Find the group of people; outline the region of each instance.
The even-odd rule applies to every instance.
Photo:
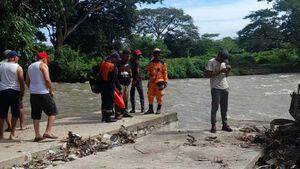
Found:
[[[143,88],[139,60],[143,53],[137,49],[132,54],[127,50],[121,51],[121,56],[111,48],[107,47],[102,49],[108,52],[99,66],[99,73],[101,77],[101,101],[102,121],[107,123],[116,121],[126,117],[132,117],[130,113],[136,113],[135,98],[135,89],[137,89],[140,99],[141,113],[148,114],[160,114],[163,102],[164,90],[167,86],[168,80],[167,65],[160,57],[161,52],[159,48],[154,48],[151,60],[147,66],[146,70],[149,77],[148,84],[148,98],[149,106],[147,111],[145,112]],[[1,62],[0,67],[0,139],[3,139],[4,122],[7,121],[10,131],[9,139],[15,139],[17,122],[20,117],[21,128],[24,128],[24,120],[23,99],[25,91],[25,84],[29,87],[30,93],[31,115],[34,124],[35,136],[34,141],[38,142],[46,138],[56,139],[57,137],[52,132],[53,125],[58,111],[55,103],[53,99],[54,94],[49,73],[48,64],[50,61],[47,53],[40,51],[37,55],[37,61],[33,63],[28,67],[25,80],[23,69],[18,63],[21,55],[15,51],[5,50],[4,53],[7,59]],[[227,50],[221,50],[216,57],[209,60],[206,69],[206,76],[210,78],[211,94],[212,98],[211,107],[211,133],[217,132],[216,123],[216,114],[220,105],[221,110],[222,124],[223,122],[222,130],[230,132],[232,131],[227,122],[227,116],[229,88],[228,83],[226,78],[231,70],[228,60],[229,54]],[[39,125],[41,117],[43,111],[48,117],[46,130],[43,135],[40,134]],[[123,97],[124,106],[115,105],[115,95]],[[131,86],[130,91],[130,98],[132,110],[128,111],[129,86]],[[153,104],[156,97],[157,103],[157,107],[155,112]],[[8,120],[8,113],[10,107],[12,118]]]
[[[43,52],[39,52],[37,55],[37,61],[31,64],[28,68],[26,75],[26,81],[24,78],[24,74],[23,69],[18,63],[21,57],[21,56],[18,52],[9,50],[5,50],[4,53],[7,59],[1,62],[0,67],[0,139],[3,139],[3,133],[4,121],[8,121],[8,125],[11,121],[10,130],[10,134],[9,139],[17,139],[16,131],[16,127],[18,119],[22,116],[20,121],[24,121],[23,100],[24,95],[25,91],[25,83],[29,87],[30,93],[31,114],[34,124],[35,136],[34,141],[38,142],[46,138],[56,139],[57,137],[52,133],[52,129],[56,116],[58,112],[56,105],[53,99],[54,94],[52,88],[49,72],[48,66],[49,60],[47,53]],[[48,121],[46,129],[43,135],[40,135],[39,124],[43,110],[48,116]],[[12,118],[9,120],[7,120],[9,108],[10,108]],[[24,122],[21,122],[21,128],[24,127]]]
[[[120,55],[110,47],[106,47],[103,49],[109,53],[100,64],[100,69],[99,71],[102,79],[99,85],[101,85],[101,99],[102,103],[101,107],[102,115],[102,121],[107,122],[114,122],[123,118],[124,117],[132,117],[129,113],[136,113],[135,104],[135,88],[138,91],[140,99],[141,113],[148,114],[160,114],[162,106],[163,100],[164,90],[167,86],[168,79],[167,66],[160,57],[161,52],[159,48],[155,48],[153,51],[151,60],[147,67],[147,73],[149,77],[148,88],[148,94],[149,108],[145,113],[145,106],[142,82],[140,71],[139,59],[142,55],[141,51],[137,49],[132,53],[128,50],[123,50]],[[115,102],[116,93],[122,96],[124,103],[123,107],[118,106]],[[129,86],[131,86],[130,91],[131,111],[128,111],[129,91]],[[153,104],[155,97],[158,103],[157,108],[155,113],[154,111]]]

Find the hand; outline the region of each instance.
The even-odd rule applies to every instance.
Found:
[[[230,65],[226,65],[226,68],[229,72],[231,70],[231,66]]]
[[[224,68],[220,70],[220,73],[227,73],[227,68]]]
[[[49,93],[51,97],[54,97],[54,93],[55,92],[51,91]]]

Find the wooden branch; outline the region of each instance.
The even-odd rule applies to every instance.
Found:
[[[101,1],[99,1],[93,5],[89,11],[89,12],[86,13],[76,24],[72,26],[68,29],[66,34],[65,35],[64,39],[71,33],[82,23],[86,20],[88,16],[94,12],[95,10],[100,9],[96,7],[98,7],[99,4],[100,6]]]

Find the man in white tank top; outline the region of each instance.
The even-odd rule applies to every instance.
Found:
[[[7,62],[3,62],[0,66],[0,139],[3,139],[3,128],[4,122],[7,117],[9,106],[11,109],[12,117],[12,121],[11,132],[9,138],[10,139],[15,139],[16,137],[16,132],[15,134],[17,121],[20,116],[20,102],[23,98],[25,90],[25,86],[23,74],[23,70],[21,66],[19,66],[18,62],[20,57],[18,53],[14,51],[10,51],[7,55],[8,59]]]
[[[42,140],[46,138],[57,139],[57,137],[52,133],[52,129],[56,116],[58,112],[56,105],[53,99],[54,94],[52,88],[51,80],[50,78],[48,66],[49,60],[47,53],[43,52],[39,52],[37,56],[38,61],[33,63],[29,66],[26,78],[26,83],[30,90],[31,115],[32,120],[33,118],[34,124],[35,136],[34,141],[37,142]],[[48,121],[46,129],[42,137],[40,133],[39,128],[39,124],[41,117],[42,111],[48,115]]]

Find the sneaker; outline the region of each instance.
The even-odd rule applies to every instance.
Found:
[[[154,114],[154,113],[153,109],[149,109],[148,111],[143,114]]]
[[[161,114],[161,109],[158,109],[156,112],[156,114]]]
[[[222,126],[222,130],[225,131],[230,132],[234,131],[230,128],[230,126],[226,124]]]
[[[131,110],[130,113],[136,113],[136,111],[135,110]]]
[[[141,110],[141,113],[144,113],[145,111],[145,109],[143,107]]]
[[[125,118],[132,118],[133,116],[128,113],[124,113],[123,116]]]
[[[212,125],[210,132],[212,133],[216,133],[216,125]]]

